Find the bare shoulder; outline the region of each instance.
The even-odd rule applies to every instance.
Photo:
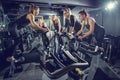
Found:
[[[60,20],[58,17],[56,20],[59,24]]]
[[[27,14],[27,18],[33,17],[33,14],[29,13]]]
[[[96,22],[94,18],[93,17],[89,17],[88,20],[89,22],[94,21],[92,22]]]

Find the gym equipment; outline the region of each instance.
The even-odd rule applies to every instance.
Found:
[[[90,62],[90,67],[87,69],[89,70],[84,70],[85,74],[83,76],[83,80],[98,80],[99,79],[94,76],[98,74],[98,73],[100,74],[102,74],[98,72],[99,68],[101,70],[104,77],[105,78],[98,78],[100,79],[99,80],[103,79],[101,80],[108,80],[106,79],[113,80],[118,80],[120,79],[118,74],[114,71],[110,65],[108,65],[108,63],[104,61],[101,57],[102,53],[103,55],[104,49],[102,48],[97,46],[93,46],[86,43],[85,42],[75,41],[77,45],[78,46],[80,47],[73,49],[74,51],[78,50],[83,53],[90,56],[91,58],[92,56],[91,64]],[[69,58],[71,56],[68,51],[65,51],[63,48],[63,54],[62,52],[60,56],[60,54],[58,55],[57,53],[56,58],[57,56],[56,60],[61,62],[63,64],[61,64],[62,66],[67,65],[69,65],[65,63],[67,63],[67,60],[69,60],[67,56],[68,56],[68,55],[69,53]],[[75,61],[76,61],[72,56],[70,59],[74,62]],[[105,70],[108,69],[110,73],[109,74],[106,72],[109,72]],[[73,41],[77,39],[72,39],[73,42],[75,42]],[[79,56],[77,52],[76,55],[77,55]],[[109,75],[114,75],[114,77],[112,76]],[[62,59],[61,57],[62,55]],[[69,64],[71,64],[70,62]],[[86,72],[87,71],[87,75]],[[97,74],[96,72],[97,71]]]
[[[89,72],[86,80],[102,80],[100,79],[105,80],[119,80],[120,78],[120,76],[114,71],[110,65],[107,65],[109,64],[102,59],[100,54],[94,55],[93,53],[92,55],[92,59]],[[99,75],[97,75],[102,77],[98,78],[96,77],[95,79],[96,73],[96,72],[100,74]],[[98,68],[99,69],[103,72],[101,73],[97,72]],[[102,74],[105,74],[104,77],[100,75]]]
[[[96,80],[96,78],[94,78],[97,70],[99,69],[103,71],[102,72],[106,75],[103,75],[109,79],[114,80],[115,79],[119,80],[119,76],[112,68],[112,66],[111,66],[105,61],[104,60],[102,57],[102,55],[103,55],[105,50],[104,49],[104,48],[96,46],[93,46],[85,42],[81,42],[80,40],[76,39],[76,37],[72,38],[74,39],[69,39],[70,43],[70,47],[74,53],[74,50],[76,52],[80,52],[78,53],[75,53],[79,56],[79,53],[85,54],[86,55],[90,56],[92,59],[90,63],[90,68],[89,66],[88,70],[83,70],[84,72],[88,71],[86,72],[91,72],[87,74],[88,76],[86,80]],[[106,50],[106,51],[110,51],[112,49],[108,48],[110,47],[109,44],[107,48],[111,49],[110,50]],[[107,74],[108,71],[105,71],[105,69],[108,69],[110,73]],[[114,75],[114,77],[112,76],[109,75]],[[86,73],[85,75],[82,77],[85,77]],[[104,79],[103,77],[102,80]],[[98,71],[97,73],[99,73]]]
[[[109,63],[110,63],[110,59],[112,47],[111,40],[110,38],[104,38],[104,42],[103,43],[104,45],[103,46],[105,51],[104,52],[103,56],[105,60]]]
[[[65,32],[63,33],[62,33],[60,37],[61,39],[60,45],[61,43],[62,47],[63,45],[65,49],[70,51],[71,50],[70,47],[70,39],[74,38],[73,37],[73,35],[69,35]]]
[[[50,73],[51,72],[54,71],[52,72],[56,71],[54,70],[53,69],[60,69],[58,68],[63,67],[70,65],[71,64],[73,64],[77,62],[85,62],[87,63],[83,63],[83,65],[86,64],[84,65],[88,65],[88,63],[79,57],[78,55],[74,55],[69,52],[66,48],[65,46],[64,48],[64,44],[60,44],[58,41],[57,37],[54,36],[53,39],[52,37],[50,43],[48,47],[48,52],[46,52],[46,54],[45,58],[43,59],[44,61],[41,61],[41,63],[45,61],[48,61],[47,62],[47,66],[49,65],[51,66],[47,67],[47,70],[48,68]],[[56,48],[56,42],[58,47],[59,45],[61,47],[60,50],[57,51],[57,54],[55,50],[56,50],[55,46]],[[51,70],[51,68],[49,67],[54,67],[53,68],[52,71]],[[48,60],[45,60],[44,59],[45,59],[48,58]],[[57,38],[57,42],[55,41]],[[67,37],[68,38],[66,35],[65,38]],[[76,68],[72,69],[73,70]],[[59,65],[58,63],[59,61]],[[44,64],[46,64],[45,62]],[[53,59],[54,58],[56,59]],[[49,64],[48,62],[49,61]]]
[[[102,57],[103,57],[104,60],[108,63],[112,65],[115,65],[113,64],[117,61],[115,60],[119,60],[119,56],[120,58],[119,53],[119,47],[120,49],[119,44],[120,44],[119,40],[120,40],[119,36],[117,37],[109,35],[106,35],[103,42],[103,46],[102,47],[104,48],[104,52]]]
[[[1,64],[0,69],[1,70],[5,67],[3,65],[5,61],[4,60],[5,56],[4,52],[6,49],[4,45],[4,39],[2,38],[0,38],[0,66]]]
[[[55,50],[56,53],[59,52],[60,48],[61,44],[60,46],[60,40],[59,42],[60,35],[56,32],[58,31],[52,31],[51,33],[53,34],[49,34],[49,43],[48,48],[52,50],[52,49]],[[47,35],[48,35],[48,34],[47,33]]]
[[[32,36],[33,39],[31,41],[28,40],[28,41],[26,41],[29,35],[32,35],[32,33],[31,32],[33,32],[31,31],[31,32],[29,31],[27,32],[27,29],[25,29],[30,27],[23,28],[19,31],[20,32],[20,34],[23,41],[22,41],[22,45],[27,45],[22,47],[24,47],[24,51],[23,52],[19,49],[19,44],[16,47],[14,51],[13,56],[15,59],[19,59],[19,57],[21,57],[22,56],[22,54],[29,54],[34,48],[40,47],[40,49],[41,51],[44,50],[44,44],[43,44],[42,38],[43,36],[42,36],[42,32],[39,32],[39,33],[37,32],[37,35],[36,36]],[[8,76],[5,77],[9,77],[14,75],[14,71],[16,70],[17,67],[14,66],[19,66],[20,65],[21,66],[21,64],[20,63],[16,65],[16,63],[13,61],[13,62],[11,62],[10,68],[8,73],[9,73]],[[26,49],[25,48],[29,46],[27,44],[31,45],[31,48],[29,48],[29,51],[26,51]],[[31,43],[28,43],[28,41],[31,42]],[[33,41],[32,43],[31,41]],[[11,47],[11,46],[10,46]],[[14,63],[15,63],[15,64]],[[14,68],[15,67],[15,68]],[[21,67],[22,68],[22,67]],[[18,69],[17,70],[18,70]],[[22,69],[21,70],[22,70]]]
[[[98,80],[103,79],[101,80],[107,79],[111,80],[118,79],[118,80],[120,79],[118,74],[112,69],[113,68],[106,63],[101,57],[101,56],[103,53],[103,48],[97,46],[93,46],[87,43],[81,41],[77,39],[76,38],[76,37],[71,38],[67,37],[67,34],[65,37],[61,35],[62,36],[58,36],[58,35],[55,31],[54,34],[49,40],[50,41],[48,46],[45,49],[41,49],[41,46],[38,46],[37,49],[39,51],[40,57],[40,62],[41,70],[43,70],[46,75],[51,79],[57,79],[65,75],[66,74],[68,74],[68,77],[75,80],[77,79],[90,80]],[[79,56],[79,52],[84,54],[90,56],[92,59],[90,63],[85,60]],[[100,74],[99,71],[99,70],[102,71],[104,78],[96,78],[96,74],[98,76],[97,74]],[[62,37],[66,39],[64,40],[63,38],[62,41],[64,42],[60,43],[59,42],[59,37]],[[110,73],[107,74],[105,70],[109,70]],[[67,47],[65,46],[66,42],[68,42]],[[90,67],[88,66],[89,64],[90,66]],[[81,75],[76,75],[79,74]],[[114,76],[109,76],[112,75]],[[74,48],[75,47],[77,48]],[[87,69],[89,70],[86,70]]]
[[[65,56],[68,57],[72,62],[73,58],[74,58],[78,60],[78,62],[74,62],[73,60],[73,63],[66,65],[65,65],[60,61],[59,60],[57,57],[55,52],[53,51],[48,51],[51,55],[51,57],[46,57],[50,54],[45,53],[43,54],[45,54],[44,57],[44,58],[41,62],[42,66],[41,64],[43,70],[49,78],[54,79],[56,79],[64,75],[70,71],[78,67],[80,67],[88,65],[89,64],[85,61],[79,58],[76,58],[69,54],[65,52],[63,52],[67,55]],[[51,70],[52,68],[52,72]]]
[[[84,77],[83,79],[84,80],[119,80],[120,79],[120,75],[118,74],[117,73],[117,72],[113,70],[112,66],[111,66],[105,61],[104,60],[104,59],[100,56],[104,54],[104,49],[100,47],[96,46],[97,47],[94,47],[88,44],[81,42],[79,42],[79,48],[76,50],[82,52],[83,53],[92,57],[92,58],[89,69],[89,73],[86,75],[86,74],[82,77]],[[97,76],[99,77],[97,79],[96,75]],[[100,69],[101,72],[99,72]],[[100,75],[97,75],[98,73]],[[86,77],[85,79],[85,77],[85,75]]]
[[[106,63],[103,59],[102,60],[98,54],[97,56],[93,56],[92,59],[90,68],[89,73],[86,80],[102,80],[100,79],[105,80],[119,80],[120,79],[120,75],[119,75],[114,71],[110,65],[107,64],[109,63]],[[97,72],[98,69],[99,71],[99,69],[103,72],[101,73]],[[99,78],[94,78],[97,76],[101,77]],[[104,77],[100,74],[105,74]],[[100,75],[95,75],[98,73]]]
[[[80,56],[73,56],[69,51],[64,48],[63,47],[63,46],[64,45],[60,46],[61,45],[60,43],[56,42],[56,38],[58,41],[57,37],[58,39],[57,35],[55,35],[51,38],[50,45],[49,43],[48,50],[42,54],[44,54],[44,57],[41,57],[44,59],[41,59],[41,64],[43,65],[42,69],[43,67],[43,71],[45,71],[45,72],[49,78],[54,79],[56,79],[62,76],[70,71],[76,69],[74,68],[86,66],[88,65],[88,62],[87,62],[79,57]],[[56,45],[58,45],[58,46],[62,47],[62,48],[60,48],[60,49],[56,54]],[[63,60],[59,57],[61,56],[63,59]],[[66,63],[69,61],[70,61],[70,63]],[[79,66],[77,65],[75,64],[79,64]],[[62,56],[63,54],[64,56],[64,57]],[[63,53],[58,53],[61,52]],[[57,43],[59,44],[56,44]],[[47,69],[44,69],[45,68]]]
[[[54,55],[58,54],[55,52],[59,52],[59,49],[57,47],[61,44],[58,44],[58,36],[56,33],[50,40],[49,46],[44,51],[40,49],[40,45],[38,48],[38,52],[39,51],[41,55],[39,56],[41,56],[40,59],[40,63],[42,67],[41,69],[52,79],[54,79],[58,78],[62,76],[76,67],[81,66],[85,66],[89,64],[87,62],[83,62],[85,61],[78,58],[76,59],[78,59],[82,62],[84,63],[80,63],[73,61],[72,61],[74,57],[74,56],[71,55],[71,53],[68,54],[69,51],[67,51],[63,50],[66,55],[64,55],[68,57],[66,58],[69,58],[73,63],[68,64],[66,68],[66,65],[62,66],[63,64],[63,63],[59,61],[58,62],[54,59],[57,59],[57,56]],[[64,69],[66,72],[63,73]],[[58,63],[59,62],[61,63]],[[66,70],[67,69],[69,70]]]

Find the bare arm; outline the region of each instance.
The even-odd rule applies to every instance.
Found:
[[[44,27],[42,27],[42,30],[45,32],[49,30],[49,28],[47,28],[47,25],[45,21],[44,24],[43,22]]]
[[[31,27],[35,28],[33,29],[38,29],[42,30],[41,26],[40,28],[39,26],[35,21],[35,19],[33,15],[32,14],[28,14],[27,17],[29,19]]]
[[[51,20],[50,23],[50,30],[52,30],[53,24]]]
[[[64,32],[66,29],[67,23],[65,18],[65,24],[62,28],[62,32]]]
[[[82,21],[82,25],[81,29],[77,32],[77,35],[80,35],[82,32],[85,26],[84,21]]]
[[[70,33],[72,33],[74,29],[74,26],[71,26],[69,32]]]
[[[61,23],[59,19],[58,20],[58,32],[61,32]]]
[[[66,27],[62,27],[62,31],[63,33],[66,29]]]

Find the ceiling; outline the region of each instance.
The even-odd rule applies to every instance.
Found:
[[[4,13],[12,20],[16,20],[20,15],[26,13],[28,10],[30,4],[33,3],[40,7],[41,13],[40,11],[40,15],[49,15],[51,13],[61,13],[63,9],[63,8],[68,7],[72,9],[76,7],[81,7],[94,8],[98,8],[102,6],[106,1],[109,1],[107,0],[2,0],[2,4]]]

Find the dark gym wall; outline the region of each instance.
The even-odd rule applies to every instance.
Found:
[[[4,22],[3,21],[3,11],[1,3],[1,0],[0,3],[0,23]]]
[[[106,34],[116,36],[120,36],[120,9],[116,8],[117,9],[109,10],[101,10],[91,11],[89,12],[91,16],[95,18],[97,23],[100,23],[98,24],[103,25],[106,31]]]

